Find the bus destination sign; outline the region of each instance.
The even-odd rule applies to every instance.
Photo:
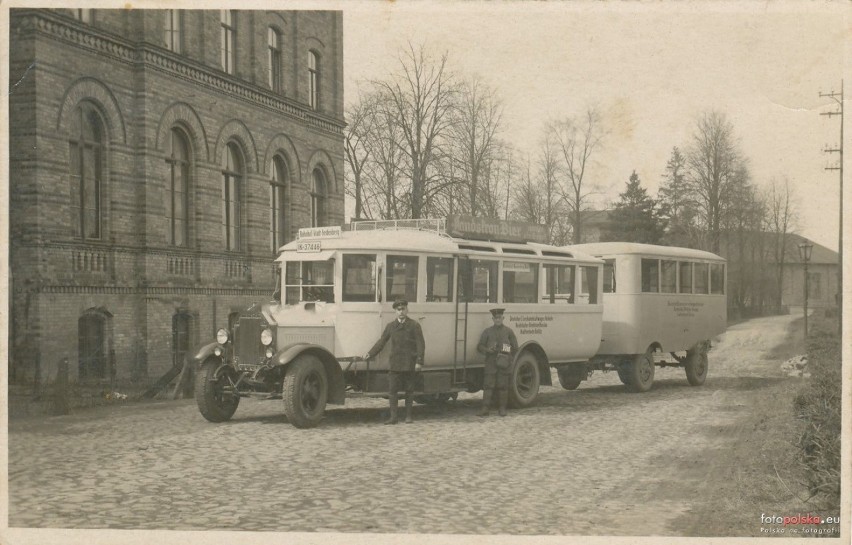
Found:
[[[298,239],[304,239],[308,238],[313,239],[317,239],[340,238],[342,230],[340,226],[326,226],[322,227],[308,227],[299,229],[298,234]]]

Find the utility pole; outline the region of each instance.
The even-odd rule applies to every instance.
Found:
[[[830,98],[838,104],[838,110],[829,112],[824,112],[820,114],[830,117],[840,115],[840,138],[839,145],[831,149],[827,144],[823,151],[826,153],[838,153],[839,157],[838,166],[827,166],[825,170],[838,170],[840,179],[839,206],[839,248],[838,252],[839,256],[838,281],[838,311],[841,319],[838,320],[841,336],[842,334],[843,287],[842,281],[843,277],[843,168],[843,119],[844,101],[843,80],[841,80],[841,89],[839,93],[833,91],[829,93],[819,93],[819,97],[825,97]]]

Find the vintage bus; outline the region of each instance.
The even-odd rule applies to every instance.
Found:
[[[693,249],[623,242],[605,242],[568,246],[565,250],[581,252],[603,259],[603,332],[599,351],[588,363],[563,366],[559,375],[561,386],[573,390],[595,370],[616,370],[622,383],[637,393],[649,390],[653,385],[655,366],[675,366],[684,368],[689,385],[703,385],[708,371],[708,353],[712,339],[726,330],[726,260],[712,253]]]
[[[423,370],[418,375],[417,393],[421,401],[443,400],[462,391],[475,392],[482,388],[484,360],[475,350],[482,331],[492,324],[489,310],[497,305],[506,309],[505,323],[514,329],[520,345],[510,375],[510,404],[524,408],[536,399],[541,384],[551,384],[550,368],[586,362],[599,350],[603,310],[601,298],[604,261],[575,250],[533,243],[491,242],[453,238],[445,233],[441,220],[411,220],[395,222],[357,222],[348,231],[337,227],[302,229],[298,239],[280,248],[280,288],[273,301],[252,306],[229,326],[218,331],[216,341],[201,347],[194,356],[197,363],[196,398],[201,415],[213,422],[230,420],[242,397],[253,396],[283,399],[283,409],[290,423],[298,427],[316,426],[327,404],[343,404],[347,395],[387,396],[387,349],[370,362],[359,359],[379,337],[386,324],[395,318],[392,302],[399,297],[409,301],[409,317],[420,322],[426,342]]]

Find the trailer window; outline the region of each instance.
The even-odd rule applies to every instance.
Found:
[[[687,262],[679,262],[679,271],[680,293],[692,293],[692,275],[693,263]]]
[[[577,298],[578,303],[593,304],[597,304],[598,298],[598,267],[583,266],[581,269],[581,284],[580,297]]]
[[[655,293],[659,291],[659,261],[655,259],[641,259],[641,278],[642,292],[646,292]]]
[[[724,264],[710,264],[710,278],[711,294],[724,294]]]
[[[291,305],[303,301],[321,301],[330,303],[334,302],[333,276],[334,260],[326,261],[286,262],[285,285],[285,304]]]
[[[575,282],[575,266],[545,265],[545,300],[551,304],[558,303],[574,304]]]
[[[694,263],[694,293],[703,294],[709,294],[709,289],[708,277],[709,273],[709,263]]]
[[[427,289],[426,302],[449,302],[453,301],[453,288],[452,284],[453,274],[453,259],[449,258],[427,257]]]
[[[606,259],[603,269],[603,293],[616,293],[616,278],[615,259]]]
[[[677,262],[675,261],[661,260],[661,293],[676,293],[677,267]]]
[[[503,263],[503,303],[535,303],[538,291],[538,264],[523,262],[513,262],[507,261]]]
[[[459,292],[461,300],[466,300],[470,302],[477,302],[496,303],[497,295],[498,263],[494,261],[470,259],[461,263],[459,273]]]
[[[387,301],[393,301],[401,298],[411,302],[415,302],[417,297],[418,261],[418,257],[414,256],[403,256],[387,255],[386,287]]]
[[[342,301],[347,302],[376,302],[376,287],[377,283],[376,272],[376,254],[344,254],[342,264],[343,288]]]

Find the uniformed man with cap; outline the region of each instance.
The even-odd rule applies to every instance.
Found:
[[[499,416],[505,416],[508,399],[508,384],[511,371],[511,365],[518,350],[517,338],[511,328],[503,324],[504,314],[505,309],[497,308],[490,310],[494,325],[489,327],[482,332],[477,350],[485,356],[484,380],[483,385],[483,406],[478,415],[485,416],[489,414],[493,391],[498,390]]]
[[[421,371],[423,362],[425,347],[425,342],[420,324],[415,320],[408,318],[408,302],[403,299],[399,299],[394,302],[393,307],[397,314],[397,318],[386,326],[380,338],[375,344],[364,356],[364,360],[369,360],[381,351],[389,340],[392,348],[389,357],[389,391],[390,415],[384,424],[396,424],[398,420],[398,392],[401,386],[405,390],[406,423],[412,423],[412,410],[413,394],[416,372]]]

